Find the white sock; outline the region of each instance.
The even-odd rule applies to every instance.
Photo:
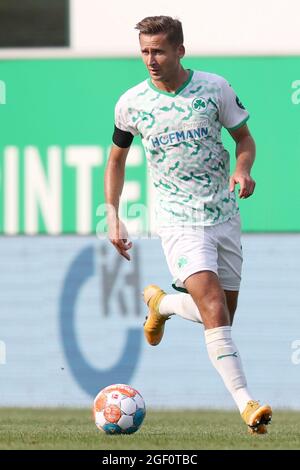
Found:
[[[205,330],[205,338],[209,357],[212,363],[223,379],[225,385],[231,394],[239,409],[241,414],[244,410],[248,401],[253,399],[248,390],[245,376],[243,370],[238,350],[233,342],[231,338],[231,326],[224,326],[211,329]]]
[[[201,315],[197,307],[190,294],[181,293],[177,294],[168,294],[164,296],[160,303],[159,308],[159,312],[163,315],[168,316],[174,314],[176,314],[184,318],[195,322],[202,323]]]

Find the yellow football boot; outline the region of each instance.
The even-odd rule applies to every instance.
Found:
[[[271,420],[272,416],[272,408],[268,405],[260,405],[258,401],[250,400],[247,404],[245,410],[241,414],[243,419],[248,426],[248,429],[251,434],[263,434],[267,433],[267,426]]]
[[[144,324],[144,333],[147,340],[150,345],[155,346],[159,344],[162,338],[164,333],[164,329],[166,320],[168,320],[169,316],[164,316],[159,313],[159,305],[162,299],[166,294],[162,289],[155,285],[149,285],[144,289],[143,294],[144,302],[147,304],[149,308],[145,323]]]
[[[267,431],[267,426],[264,424],[259,424],[255,429],[250,427],[248,427],[248,432],[253,435],[264,434],[265,434],[269,431]]]

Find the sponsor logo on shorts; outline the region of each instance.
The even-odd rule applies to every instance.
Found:
[[[177,265],[179,269],[180,269],[187,265],[188,263],[188,258],[185,256],[180,256],[177,261]]]

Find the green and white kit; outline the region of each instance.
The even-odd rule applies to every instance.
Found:
[[[190,71],[188,80],[174,93],[164,92],[155,87],[149,79],[130,89],[121,96],[115,108],[115,123],[118,128],[136,135],[141,134],[153,182],[156,189],[156,211],[158,228],[177,226],[203,226],[219,224],[235,216],[238,212],[235,194],[229,192],[229,155],[221,141],[221,132],[222,126],[230,130],[239,128],[247,121],[249,115],[226,80],[219,75],[198,71]]]

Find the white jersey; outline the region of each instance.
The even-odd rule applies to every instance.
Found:
[[[174,93],[165,92],[155,87],[149,79],[130,89],[121,96],[115,108],[115,124],[119,129],[141,136],[156,191],[156,210],[158,226],[197,225],[213,225],[221,223],[236,215],[238,210],[234,192],[229,192],[229,154],[221,142],[221,132],[222,126],[230,130],[237,129],[247,121],[249,115],[226,80],[222,77],[214,74],[191,70],[188,80]]]

